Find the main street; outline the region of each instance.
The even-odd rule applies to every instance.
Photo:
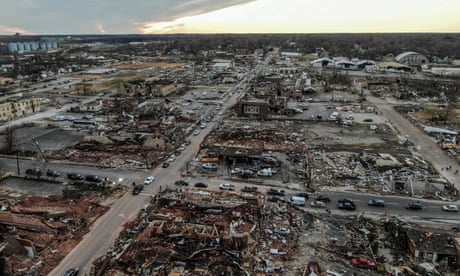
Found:
[[[151,185],[145,186],[143,192],[135,196],[130,193],[127,193],[115,203],[111,209],[102,217],[97,220],[90,233],[87,234],[75,249],[74,248],[49,275],[61,275],[70,268],[75,267],[79,267],[82,275],[89,272],[92,261],[97,257],[106,253],[118,235],[124,223],[134,218],[144,204],[148,201],[150,197],[157,193],[160,187],[170,186],[174,185],[174,181],[181,178],[180,173],[191,159],[194,159],[200,147],[200,143],[219,122],[222,115],[217,115],[216,119],[209,123],[207,127],[201,131],[199,135],[189,137],[191,143],[177,158],[167,169],[161,168],[156,168],[149,172],[140,175],[142,178],[148,175],[155,175],[155,180]],[[239,93],[235,93],[238,87],[244,85],[244,81],[249,80],[245,77],[233,90],[232,97],[222,105],[223,112],[236,103]],[[129,180],[133,179],[132,175]]]

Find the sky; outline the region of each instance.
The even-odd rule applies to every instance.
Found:
[[[406,32],[460,32],[460,0],[295,0],[8,0],[3,2],[0,11],[0,34],[10,35],[18,32],[22,34],[162,34],[173,33],[359,33]]]

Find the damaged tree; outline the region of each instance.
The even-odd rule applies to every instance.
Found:
[[[2,148],[0,148],[0,151],[7,154],[11,154],[13,152],[14,148],[14,144],[16,139],[15,136],[15,132],[16,128],[10,125],[5,128],[5,131],[3,139],[4,143]]]

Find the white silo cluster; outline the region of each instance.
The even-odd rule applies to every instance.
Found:
[[[57,42],[40,42],[32,41],[30,42],[10,42],[6,44],[6,51],[12,53],[18,52],[19,53],[37,51],[44,51],[53,50],[58,48]]]

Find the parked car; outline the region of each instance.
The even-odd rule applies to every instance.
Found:
[[[162,166],[164,168],[168,168],[169,167],[169,163],[168,162],[164,162]]]
[[[235,186],[232,184],[227,183],[223,183],[219,185],[219,189],[224,190],[235,190]]]
[[[422,205],[421,203],[417,201],[418,202],[412,202],[405,205],[405,208],[409,210],[422,210]]]
[[[47,176],[54,177],[58,177],[60,176],[60,172],[59,172],[55,170],[48,169],[46,173]]]
[[[176,159],[176,155],[173,154],[169,157],[168,162],[170,163],[175,161]]]
[[[314,199],[317,201],[321,201],[327,203],[331,202],[330,201],[330,197],[326,195],[319,195]]]
[[[102,182],[102,180],[99,176],[93,175],[88,175],[85,177],[85,181],[97,183]]]
[[[338,203],[337,207],[338,209],[349,210],[355,210],[356,208],[356,206],[354,202],[350,199],[345,198],[343,199],[338,200]]]
[[[283,196],[273,195],[274,196],[270,196],[268,199],[268,201],[273,202],[282,202],[284,203],[286,201],[284,197]]]
[[[77,268],[72,268],[64,272],[63,276],[74,276],[78,275],[79,271],[79,269]]]
[[[250,177],[254,175],[254,172],[252,170],[246,169],[244,169],[240,171],[239,176],[245,178],[246,178]]]
[[[270,156],[265,156],[263,157],[262,158],[262,162],[266,163],[267,164],[278,166],[280,162],[279,161],[279,160],[274,157]]]
[[[266,176],[270,177],[274,174],[275,174],[276,171],[272,171],[272,169],[270,168],[265,168],[267,169],[262,169],[257,172],[257,175],[260,176]]]
[[[306,203],[306,199],[303,197],[296,196],[292,196],[289,200],[289,202],[291,205],[304,206]]]
[[[175,185],[182,186],[187,186],[190,184],[184,180],[177,180],[176,182],[175,180]]]
[[[284,190],[271,188],[268,191],[267,189],[267,194],[269,195],[273,195],[284,196],[284,192],[285,194]]]
[[[198,136],[200,134],[200,130],[195,130],[193,133],[194,136]]]
[[[154,180],[155,179],[154,176],[149,176],[144,180],[144,184],[147,185],[151,184]]]
[[[284,235],[289,235],[291,233],[289,228],[284,227],[280,227],[275,231],[279,234]]]
[[[216,170],[218,166],[216,165],[218,164],[212,163],[204,163],[203,162],[202,167],[206,169]]]
[[[231,174],[240,174],[242,170],[241,168],[235,168],[231,170]]]
[[[313,200],[310,204],[311,207],[314,208],[325,208],[326,206],[326,205],[323,201]]]
[[[372,199],[368,201],[368,205],[371,206],[380,207],[384,207],[385,205],[385,201],[381,199]]]
[[[306,198],[304,199],[309,199],[309,197],[308,193],[304,192],[300,192],[296,194],[296,196]]]
[[[39,168],[30,168],[28,169],[24,172],[28,175],[40,177],[42,174],[42,170]]]
[[[448,205],[444,205],[442,206],[442,210],[448,212],[458,212],[458,207],[457,205],[449,204]]]
[[[206,188],[209,186],[205,183],[201,182],[198,182],[194,184],[195,187],[202,188]]]
[[[81,174],[77,173],[69,173],[67,174],[67,178],[68,178],[72,180],[83,180],[84,178]]]
[[[373,122],[373,119],[371,118],[366,118],[362,121],[365,122]]]
[[[253,192],[251,193],[257,192],[257,190],[258,188],[254,186],[245,186],[240,190],[243,192]]]

